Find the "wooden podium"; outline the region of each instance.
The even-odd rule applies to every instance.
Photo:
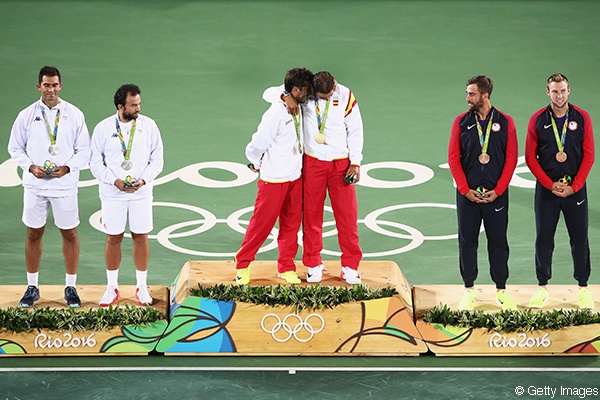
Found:
[[[465,288],[459,285],[416,285],[414,288],[416,325],[429,349],[439,356],[531,356],[564,355],[587,355],[598,356],[600,349],[600,324],[594,324],[568,327],[558,330],[536,330],[529,332],[521,332],[507,333],[490,331],[481,328],[476,329],[425,323],[422,315],[435,306],[443,303],[456,310]],[[549,299],[542,310],[565,309],[578,309],[577,293],[577,285],[548,285]],[[476,295],[475,310],[482,310],[487,313],[500,311],[501,307],[495,304],[496,288],[492,285],[476,286]],[[530,298],[539,287],[534,285],[512,285],[507,288],[521,311],[527,309]],[[588,288],[595,299],[600,300],[600,285],[590,285]],[[597,301],[593,312],[598,312],[600,308]]]
[[[343,304],[332,309],[306,309],[297,313],[292,306],[270,306],[216,300],[191,296],[190,289],[200,284],[206,286],[223,285],[235,285],[235,269],[232,261],[188,261],[171,287],[171,318],[162,340],[157,347],[157,351],[170,355],[348,355],[416,355],[428,351],[414,324],[411,288],[397,265],[392,262],[362,262],[359,270],[363,283],[371,288],[393,286],[400,293],[394,297]],[[254,261],[250,276],[250,285],[260,285],[264,286],[286,284],[284,280],[277,277],[277,261]],[[346,286],[346,282],[339,277],[340,266],[338,262],[325,262],[326,269],[321,286]],[[303,281],[300,285],[315,285],[305,282],[306,268],[297,263],[297,272]]]
[[[153,307],[158,309],[165,315],[165,319],[154,323],[149,326],[137,326],[129,325],[101,331],[88,330],[80,331],[74,331],[62,330],[52,331],[44,329],[20,333],[8,332],[0,329],[0,356],[45,356],[108,355],[146,355],[156,347],[167,325],[168,299],[168,289],[163,286],[151,286],[150,291],[153,298]],[[34,308],[67,308],[64,299],[64,285],[40,285],[40,291],[41,299],[34,304]],[[77,287],[78,293],[82,301],[81,307],[77,310],[99,309],[98,301],[106,289],[105,285],[82,285]],[[5,309],[12,307],[18,307],[18,303],[23,294],[26,286],[0,286],[0,292],[3,296],[0,300],[0,308]],[[120,286],[121,299],[116,303],[120,305],[128,303],[135,305],[139,304],[135,298],[135,286]]]

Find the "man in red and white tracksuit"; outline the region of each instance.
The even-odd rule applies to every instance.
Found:
[[[249,167],[256,172],[260,172],[257,195],[253,214],[240,249],[235,256],[236,280],[238,285],[249,284],[250,264],[275,225],[279,217],[278,246],[279,250],[278,265],[278,275],[287,282],[292,284],[301,282],[297,275],[294,261],[298,248],[298,233],[302,219],[302,162],[303,144],[301,115],[293,116],[288,113],[284,101],[280,100],[272,104],[264,114],[258,127],[246,149],[246,156],[250,162]],[[309,70],[302,68],[296,68],[287,72],[284,83],[287,91],[299,102],[304,102],[311,91],[313,74]]]
[[[354,184],[360,180],[360,164],[362,160],[363,136],[363,124],[358,104],[351,90],[337,82],[329,72],[323,71],[316,74],[313,83],[315,96],[300,106],[303,113],[305,150],[303,172],[304,187],[303,192],[304,201],[303,232],[303,262],[307,269],[307,282],[321,282],[324,268],[320,252],[324,248],[322,239],[324,204],[328,191],[333,210],[338,234],[338,241],[342,254],[340,276],[350,284],[361,284],[361,279],[357,269],[363,254],[359,244],[357,221],[358,215],[356,195]],[[269,88],[263,95],[264,100],[271,101],[280,88]],[[293,113],[293,99],[287,95],[286,101]]]

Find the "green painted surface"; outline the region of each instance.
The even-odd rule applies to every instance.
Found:
[[[465,79],[483,72],[496,81],[491,103],[515,117],[521,157],[524,151],[526,125],[530,115],[547,103],[545,78],[558,70],[571,78],[571,101],[589,111],[595,123],[600,120],[597,78],[600,3],[593,1],[63,1],[0,1],[0,74],[4,78],[0,109],[0,147],[6,148],[11,125],[18,112],[39,98],[35,85],[40,66],[51,63],[61,68],[64,86],[60,96],[83,109],[90,130],[103,118],[113,113],[112,96],[119,85],[130,81],[142,86],[142,112],[157,120],[165,143],[165,177],[195,163],[222,161],[245,164],[244,148],[268,105],[260,99],[264,88],[281,82],[286,69],[297,66],[330,70],[340,82],[352,88],[358,100],[365,124],[365,164],[381,162],[410,162],[428,167],[435,175],[424,184],[403,188],[357,187],[360,219],[381,208],[399,206],[378,217],[392,233],[385,236],[360,223],[361,244],[366,253],[389,252],[411,243],[400,223],[418,230],[425,236],[451,235],[456,232],[455,212],[449,208],[412,208],[411,203],[454,204],[455,195],[449,170],[445,168],[448,137],[453,118],[465,109]],[[372,373],[273,375],[269,373],[220,373],[186,374],[179,387],[201,393],[214,382],[230,397],[249,398],[278,398],[254,387],[285,377],[286,387],[315,398],[337,398],[316,384],[312,393],[309,383],[327,377],[336,383],[340,398],[351,380],[365,390],[355,394],[380,398],[432,398],[423,391],[432,382],[443,382],[449,398],[511,398],[520,373],[501,375],[515,384],[489,396],[473,387],[495,381],[495,375],[445,375],[443,379],[429,372],[400,375]],[[168,358],[155,356],[143,358],[0,359],[0,367],[55,366],[105,365],[252,366],[414,366],[541,367],[554,366],[599,368],[597,358],[541,358],[443,359],[431,357],[405,358]],[[254,204],[255,183],[219,189],[196,186],[175,178],[155,188],[155,201],[201,207],[220,221],[206,232],[171,240],[175,245],[197,252],[234,253],[244,237],[223,222],[233,213]],[[396,261],[411,284],[460,283],[456,240],[428,240],[412,251],[371,258]],[[6,184],[0,188],[0,268],[3,284],[25,285],[24,249],[25,229],[20,220],[22,187]],[[533,189],[514,187],[510,189],[511,284],[535,284],[533,265]],[[89,220],[100,208],[96,185],[80,188],[80,285],[105,283],[103,253],[104,235],[90,225]],[[204,257],[172,250],[152,239],[149,283],[170,285],[186,260]],[[40,281],[45,284],[61,284],[64,280],[60,236],[51,221],[45,236]],[[1,376],[0,398],[61,397],[54,392],[44,392],[44,385],[68,387],[64,374],[16,376],[31,388],[28,396],[6,387],[6,382],[15,382],[15,374]],[[107,385],[122,379],[148,391],[137,398],[170,398],[176,395],[150,390],[146,380],[157,378],[161,384],[173,379],[171,374],[116,375],[79,375],[80,379]],[[598,264],[600,237],[600,186],[595,167],[589,177],[590,237],[593,267]],[[562,222],[557,232],[553,284],[573,284],[567,235]],[[155,234],[177,223],[207,218],[188,209],[160,206],[155,208]],[[372,177],[387,181],[406,181],[413,175],[400,169],[383,168],[372,171]],[[120,284],[133,284],[134,274],[127,241],[120,276]],[[592,372],[566,376],[566,384],[593,386]],[[209,167],[203,174],[212,180],[234,180],[234,174]],[[479,284],[489,283],[483,235]],[[114,392],[98,392],[86,398],[114,398]],[[338,251],[334,237],[325,240],[327,250]],[[259,254],[260,259],[276,259],[276,250]],[[541,374],[537,385],[559,379]],[[199,223],[173,231],[178,234],[199,227]],[[387,392],[366,390],[367,385],[389,388]],[[203,387],[186,386],[192,375]],[[590,283],[599,284],[598,274],[593,273]],[[8,172],[3,168],[0,178],[5,182]],[[6,151],[0,158],[0,164],[8,159]],[[81,179],[92,179],[87,170]],[[232,259],[226,255],[209,259]],[[519,176],[532,179],[527,171]]]

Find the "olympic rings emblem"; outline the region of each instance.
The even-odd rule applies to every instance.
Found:
[[[270,334],[274,340],[280,343],[284,343],[288,341],[293,337],[297,341],[301,343],[305,343],[311,340],[315,335],[323,330],[325,326],[325,321],[319,314],[309,314],[304,321],[301,316],[294,314],[288,314],[282,321],[278,315],[270,313],[264,316],[261,321],[261,327],[264,332]],[[320,326],[317,330],[308,322],[312,318],[317,318],[320,322]],[[275,322],[272,327],[268,328],[265,325],[265,321],[271,318],[275,319]],[[299,334],[303,329],[308,333],[308,337],[304,338]],[[292,319],[296,319],[296,324],[292,327],[287,321]],[[287,336],[278,338],[277,333],[282,330]]]

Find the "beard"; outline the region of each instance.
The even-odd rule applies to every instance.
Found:
[[[123,119],[127,121],[130,121],[137,118],[138,114],[139,113],[131,114],[133,113],[128,113],[124,111],[123,110],[122,117]]]
[[[479,111],[483,106],[483,102],[481,99],[479,102],[475,103],[469,103],[468,106],[469,110],[472,111]]]

